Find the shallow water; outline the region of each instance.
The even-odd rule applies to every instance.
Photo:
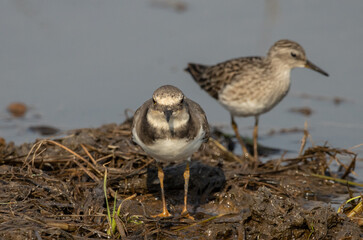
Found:
[[[292,71],[292,84],[289,95],[274,109],[260,118],[261,144],[298,152],[302,133],[266,136],[271,129],[302,127],[307,119],[310,133],[315,144],[329,144],[336,147],[348,148],[363,143],[363,100],[360,94],[363,88],[361,60],[363,49],[360,45],[363,38],[362,16],[363,5],[362,1],[352,1],[348,4],[339,0],[309,1],[212,1],[180,1],[186,4],[185,11],[177,11],[173,6],[176,1],[159,0],[139,1],[110,1],[82,0],[76,1],[8,0],[0,2],[0,27],[2,34],[0,48],[0,68],[2,86],[0,90],[0,136],[17,143],[32,141],[39,136],[28,131],[27,126],[43,124],[66,130],[75,128],[94,127],[107,123],[124,121],[124,109],[135,109],[148,99],[156,88],[164,84],[172,84],[181,88],[188,97],[198,102],[205,110],[212,125],[224,125],[229,132],[229,114],[195,84],[189,75],[183,71],[188,62],[214,64],[231,58],[252,55],[264,55],[272,44],[278,39],[287,38],[297,41],[305,48],[308,58],[330,74],[329,78],[307,69],[297,69]],[[25,119],[9,120],[6,111],[6,106],[13,101],[24,102],[32,107]],[[237,119],[243,135],[252,136],[253,118]],[[310,117],[289,112],[289,108],[309,106],[314,112]],[[329,100],[306,99],[298,97],[302,94],[325,97]],[[333,103],[334,96],[348,100],[338,105]],[[361,153],[362,147],[354,150]]]

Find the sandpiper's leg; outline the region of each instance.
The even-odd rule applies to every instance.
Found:
[[[160,165],[158,164],[157,163],[158,169],[158,177],[160,182],[161,192],[162,197],[163,211],[162,213],[157,215],[153,215],[152,217],[168,217],[172,216],[168,211],[166,205],[165,197],[164,192],[164,173]]]
[[[246,147],[243,140],[240,135],[238,131],[238,127],[235,121],[234,122],[234,118],[232,114],[231,115],[231,121],[232,127],[235,133],[236,137],[238,140],[242,148],[244,156],[249,159],[251,159],[251,156]]]
[[[184,206],[181,215],[190,219],[194,220],[194,218],[193,217],[189,215],[187,208],[187,198],[189,182],[190,174],[189,161],[188,159],[185,171],[183,175],[184,175],[185,184],[184,185]]]
[[[259,116],[255,116],[255,122],[253,134],[254,151],[254,159],[257,163],[258,159],[258,149],[257,151],[258,145],[257,146],[258,138],[258,130]]]

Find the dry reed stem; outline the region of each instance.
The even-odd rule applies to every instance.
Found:
[[[309,134],[308,130],[308,126],[307,121],[305,121],[304,126],[304,134],[302,138],[301,143],[300,150],[298,156],[301,156],[305,147],[307,138],[308,138]]]
[[[97,166],[97,162],[95,160],[84,145],[82,144],[80,144],[80,145],[87,155],[91,160],[95,166]]]
[[[356,216],[357,215],[362,213],[363,211],[362,199],[347,215],[347,217],[351,218]]]
[[[104,176],[103,175],[95,166],[94,167],[91,163],[81,156],[67,147],[55,141],[51,140],[45,140],[50,143],[58,146],[69,152],[81,160],[85,163],[92,169],[97,172],[100,176]],[[87,172],[91,173],[91,175],[93,175],[92,179],[96,180],[97,182],[99,179],[99,178],[87,170]],[[82,166],[82,169],[86,169],[80,164],[78,165]],[[75,164],[77,164],[78,162]]]
[[[91,163],[81,156],[67,147],[55,141],[47,139],[38,142],[33,145],[28,154],[23,164],[27,164],[28,166],[27,161],[31,153],[33,152],[34,148],[36,148],[33,154],[32,160],[32,166],[34,166],[35,157],[40,155],[41,154],[37,152],[43,144],[47,143],[55,145],[65,150],[81,160],[86,163],[86,164],[100,175],[102,176],[102,173],[94,166]],[[83,165],[74,159],[72,159],[73,162],[82,169],[86,174],[96,182],[98,182],[99,178],[94,174],[86,169]],[[40,152],[42,153],[44,150]]]
[[[231,152],[229,151],[221,144],[216,140],[214,138],[210,137],[209,140],[210,141],[221,151],[225,154],[230,158],[240,163],[244,164],[245,162],[241,160],[241,159]]]

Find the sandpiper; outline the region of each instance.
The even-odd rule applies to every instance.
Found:
[[[237,125],[234,120],[234,116],[242,117],[255,116],[255,124],[253,133],[254,147],[254,160],[258,161],[257,145],[259,116],[269,111],[285,97],[289,90],[290,86],[290,73],[293,68],[302,67],[309,68],[318,72],[326,76],[330,75],[315,65],[306,58],[305,51],[298,43],[288,40],[279,40],[270,48],[266,57],[244,57],[226,61],[213,66],[208,66],[199,64],[189,63],[185,70],[190,73],[197,83],[214,98],[218,100],[231,114],[231,121],[233,129],[246,157],[253,158],[249,154],[238,131]]]
[[[163,208],[163,212],[153,217],[168,217],[172,215],[167,210],[164,193],[164,173],[159,162],[171,161],[188,160],[184,174],[185,183],[184,188],[184,206],[181,215],[191,218],[187,210],[187,196],[190,173],[189,167],[189,163],[191,155],[200,148],[201,144],[208,141],[209,137],[209,127],[205,113],[199,105],[193,101],[185,97],[181,90],[171,85],[166,85],[159,88],[153,93],[153,97],[144,103],[135,113],[133,121],[132,130],[133,139],[145,152],[156,160],[158,169],[158,177],[160,181]]]

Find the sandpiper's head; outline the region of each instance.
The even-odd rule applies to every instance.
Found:
[[[296,42],[289,40],[283,39],[285,40],[280,40],[275,43],[269,50],[268,54],[268,58],[274,61],[278,61],[282,64],[287,65],[291,69],[298,67],[302,67],[309,68],[322,74],[326,76],[330,76],[325,71],[318,67],[307,59],[305,52],[301,45]]]
[[[153,99],[153,104],[150,110],[154,113],[152,114],[158,115],[162,114],[164,115],[167,122],[172,118],[170,117],[178,117],[181,113],[184,108],[184,103],[185,97],[181,90],[173,86],[169,85],[164,85],[154,91],[152,101]]]

